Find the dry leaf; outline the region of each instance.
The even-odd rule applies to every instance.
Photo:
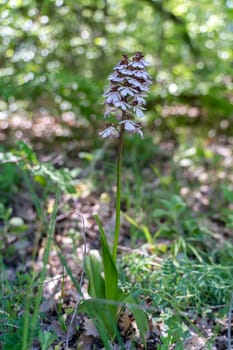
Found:
[[[40,307],[40,312],[47,313],[47,312],[51,312],[56,309],[56,301],[53,299],[50,299],[43,301]]]
[[[120,316],[119,321],[119,327],[123,336],[129,336],[133,335],[134,336],[139,337],[139,331],[135,320],[132,314],[129,310],[125,309]]]
[[[91,319],[87,318],[85,318],[84,323],[84,327],[85,329],[84,334],[87,336],[99,337],[99,334],[94,323]]]
[[[53,320],[51,324],[51,330],[55,331],[54,332],[60,339],[65,340],[66,338],[66,332],[63,331],[59,323],[55,320]]]
[[[79,339],[78,344],[77,350],[91,350],[92,348],[93,342],[93,338],[92,336],[88,336],[84,334],[82,334]]]
[[[132,320],[130,316],[131,316],[130,312],[127,310],[125,310],[121,315],[119,321],[119,326],[121,330],[121,334],[124,335],[126,335],[132,323]]]
[[[201,350],[202,348],[205,344],[205,343],[204,339],[200,337],[196,334],[192,334],[191,338],[184,344],[184,349],[187,350]]]

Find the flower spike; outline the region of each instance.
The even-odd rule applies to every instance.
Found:
[[[121,126],[124,125],[124,130],[130,133],[138,133],[143,139],[143,135],[141,130],[141,126],[131,120],[135,115],[139,118],[145,117],[143,111],[145,110],[144,106],[146,102],[145,99],[147,93],[152,82],[149,73],[146,71],[149,64],[144,58],[141,52],[136,52],[134,56],[130,59],[125,53],[122,59],[114,68],[114,72],[109,75],[108,79],[110,83],[104,94],[105,100],[105,117],[108,117],[114,113],[117,121],[116,127],[109,127],[99,134],[104,138],[109,137],[119,137],[121,130]]]

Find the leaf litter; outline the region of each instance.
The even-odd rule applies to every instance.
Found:
[[[111,196],[106,200],[106,195],[90,189],[80,181],[78,187],[81,194],[77,200],[68,195],[63,196],[57,221],[54,246],[50,253],[49,263],[47,269],[47,279],[44,284],[44,300],[40,310],[46,317],[46,322],[42,320],[42,329],[51,330],[56,334],[58,339],[54,342],[53,349],[65,349],[65,342],[67,334],[67,328],[71,319],[72,310],[76,307],[78,293],[70,277],[65,270],[57,254],[58,247],[65,257],[75,279],[79,281],[81,276],[84,246],[78,225],[76,213],[82,216],[85,222],[85,232],[87,239],[86,249],[87,253],[92,249],[99,249],[99,238],[96,224],[93,219],[93,214],[98,212],[105,225],[111,228],[114,221],[113,215],[114,211]],[[46,241],[45,237],[40,237],[36,263],[32,263],[31,258],[33,241],[32,237],[39,228],[33,223],[36,215],[29,195],[23,189],[13,198],[12,203],[15,215],[23,218],[28,227],[25,244],[16,241],[11,242],[12,247],[16,247],[11,256],[5,256],[4,260],[6,268],[6,273],[10,281],[14,281],[18,273],[26,272],[32,265],[39,274],[41,266],[44,248]],[[202,210],[207,211],[210,207],[214,208],[216,204],[214,200],[218,191],[217,187],[210,189],[209,178],[215,179],[216,183],[227,178],[232,182],[232,176],[229,170],[230,159],[232,159],[232,152],[228,146],[215,143],[211,145],[212,151],[221,154],[225,157],[226,173],[224,169],[218,174],[214,171],[208,169],[208,177],[205,167],[197,167],[194,171],[184,170],[185,184],[201,179],[202,187],[191,193],[183,190],[184,198],[187,197],[195,212]],[[69,349],[103,349],[102,344],[93,321],[82,315],[76,314],[75,323],[70,334]],[[214,322],[210,319],[191,315],[192,322],[197,325],[204,337],[190,330],[190,337],[183,342],[184,350],[200,350],[205,349],[206,340],[212,337],[217,333],[213,330],[219,321]],[[125,342],[125,349],[143,349],[143,345],[138,338],[138,332],[134,321],[126,311],[120,318],[119,329]],[[211,349],[222,350],[229,349],[229,328],[232,333],[232,306],[228,318],[226,318],[218,324],[218,334]],[[227,239],[232,239],[232,230],[221,224],[221,215],[206,217],[216,240],[220,242]],[[147,344],[148,350],[157,348],[161,343],[161,339],[163,324],[159,324],[150,320],[150,332],[147,336]],[[122,225],[121,246],[123,252],[133,252],[129,238],[129,223],[123,220]],[[82,287],[83,294],[87,296],[87,286],[85,280]],[[40,128],[41,132],[34,135],[39,139],[45,130]],[[153,250],[145,249],[145,254],[153,255]],[[112,349],[120,349],[119,344],[113,344]],[[58,319],[64,317],[64,328]],[[13,128],[19,128],[16,124],[17,120],[13,120]],[[62,209],[68,204],[68,210],[64,213]],[[53,120],[48,119],[48,123],[55,125]],[[231,325],[228,321],[231,315]],[[52,205],[51,198],[48,206]],[[46,127],[46,129],[54,130],[55,129]],[[73,160],[69,159],[71,165]],[[203,322],[205,326],[203,331]]]

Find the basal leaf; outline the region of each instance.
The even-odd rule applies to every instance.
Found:
[[[99,334],[105,346],[105,349],[111,349],[109,341],[117,337],[120,342],[121,339],[117,327],[117,320],[115,316],[110,309],[110,305],[103,300],[99,300],[87,299],[82,302],[79,307],[79,312],[84,312],[93,320],[95,324]]]
[[[85,262],[85,267],[89,283],[88,288],[88,292],[90,296],[94,298],[98,298],[102,299],[105,298],[105,283],[103,278],[101,275],[102,270],[101,267],[101,262],[96,258],[92,255],[90,255],[86,257]]]
[[[105,295],[106,299],[115,300],[117,292],[118,276],[118,272],[111,253],[110,250],[103,227],[98,216],[95,216],[95,218],[99,228],[101,241],[101,245],[103,264],[104,269],[105,287]]]

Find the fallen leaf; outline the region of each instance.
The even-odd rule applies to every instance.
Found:
[[[79,339],[78,344],[77,350],[91,350],[92,348],[93,342],[93,338],[92,336],[88,336],[84,334],[82,334]]]
[[[85,329],[84,334],[87,336],[99,337],[99,334],[93,321],[94,320],[92,320],[88,318],[87,317],[84,321],[84,327]]]
[[[185,341],[184,348],[186,350],[201,350],[205,343],[204,339],[200,337],[196,334],[192,334],[191,338],[186,342]]]

